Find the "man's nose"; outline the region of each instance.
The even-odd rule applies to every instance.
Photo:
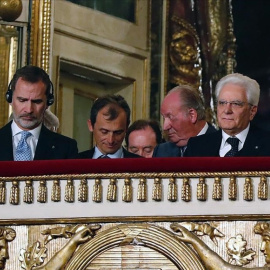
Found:
[[[225,112],[228,113],[232,113],[232,104],[228,102],[225,106]]]
[[[163,130],[166,130],[170,129],[171,125],[169,118],[165,118],[164,121],[163,126]]]
[[[114,134],[112,133],[108,133],[107,141],[110,143],[113,143],[114,139]]]
[[[29,113],[33,112],[33,103],[31,101],[27,101],[29,102],[26,102],[25,106],[25,110],[28,114]]]

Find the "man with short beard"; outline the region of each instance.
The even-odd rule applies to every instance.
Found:
[[[53,89],[53,85],[47,73],[42,69],[38,67],[29,65],[17,70],[10,83],[6,95],[6,99],[12,107],[13,115],[13,120],[3,127],[0,131],[0,161],[18,161],[41,160],[60,159],[77,158],[78,150],[76,141],[72,139],[48,130],[43,124],[44,114],[48,107],[53,104],[54,100]]]

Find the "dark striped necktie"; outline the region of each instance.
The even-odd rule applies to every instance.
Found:
[[[238,151],[239,139],[236,137],[229,137],[227,140],[227,141],[231,146],[231,150],[228,151],[225,155],[225,157],[232,157],[236,155]]]

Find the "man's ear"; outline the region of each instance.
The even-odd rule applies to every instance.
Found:
[[[250,111],[250,121],[253,120],[253,119],[257,112],[258,107],[256,106],[252,106],[252,107]]]
[[[90,132],[93,132],[93,127],[90,119],[88,119],[87,122],[88,128]]]
[[[197,122],[198,114],[197,116],[197,111],[195,109],[191,108],[188,110],[188,114],[191,120],[191,121],[193,124]]]

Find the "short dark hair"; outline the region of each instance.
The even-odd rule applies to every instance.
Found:
[[[155,120],[149,119],[151,120],[139,119],[132,123],[132,124],[128,129],[126,133],[125,140],[127,148],[129,145],[129,137],[130,133],[136,130],[142,130],[149,126],[154,132],[156,136],[156,140],[157,144],[160,144],[162,141],[162,135],[159,123]]]
[[[41,68],[36,66],[31,65],[27,65],[17,70],[14,75],[10,83],[9,88],[13,91],[15,90],[16,84],[20,77],[21,78],[25,81],[29,82],[34,83],[41,81],[43,82],[46,87],[46,95],[48,99],[49,95],[54,91],[51,89],[53,86],[48,74]]]
[[[117,109],[121,108],[125,111],[127,119],[127,128],[130,122],[130,108],[128,104],[124,98],[120,95],[106,95],[96,99],[91,109],[90,114],[90,118],[92,126],[95,124],[98,112],[103,108],[108,105],[108,116],[109,116],[108,120],[113,120],[117,118],[119,114],[119,110]]]

